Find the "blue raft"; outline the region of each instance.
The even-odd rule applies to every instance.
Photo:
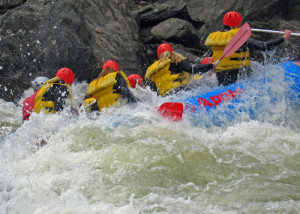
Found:
[[[300,63],[295,61],[290,61],[279,64],[284,70],[284,74],[282,84],[277,82],[277,86],[273,82],[272,78],[266,77],[259,79],[251,79],[227,86],[220,86],[212,90],[205,93],[201,92],[198,95],[180,99],[170,102],[164,103],[158,108],[161,115],[174,121],[179,121],[186,115],[192,115],[193,119],[198,116],[201,117],[205,116],[208,120],[213,121],[213,125],[222,125],[222,120],[231,121],[237,116],[235,115],[247,114],[249,119],[257,119],[258,113],[264,111],[267,104],[269,104],[269,108],[273,108],[280,102],[286,102],[287,105],[292,106],[300,106]],[[276,88],[272,88],[274,84]],[[199,114],[196,117],[195,114]]]

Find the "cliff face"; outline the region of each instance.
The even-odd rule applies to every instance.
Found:
[[[156,58],[156,49],[159,44],[164,41],[171,43],[176,51],[183,53],[193,61],[199,62],[203,55],[209,55],[209,51],[204,45],[204,41],[210,32],[223,29],[222,19],[225,13],[231,10],[239,11],[247,22],[254,28],[278,30],[290,29],[296,32],[300,32],[300,0],[218,0],[214,1],[200,0],[147,1],[129,0],[33,0],[21,1],[9,0],[0,0],[0,98],[10,101],[18,100],[24,90],[30,87],[30,81],[37,76],[42,75],[50,77],[55,76],[57,70],[62,67],[68,67],[74,70],[76,81],[90,81],[98,75],[104,62],[109,59],[117,61],[121,70],[127,74],[134,73],[144,75],[146,69]],[[276,52],[273,58],[289,57],[291,60],[300,58],[300,38],[291,37]],[[280,37],[280,35],[254,33],[253,37],[262,40],[267,40]],[[257,52],[256,60],[260,60],[260,56]]]

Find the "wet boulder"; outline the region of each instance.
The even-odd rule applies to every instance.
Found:
[[[97,76],[101,70],[103,62],[110,59],[114,59],[119,63],[119,67],[126,73],[139,73],[139,68],[141,47],[138,41],[138,26],[136,21],[130,12],[130,0],[117,4],[111,1],[89,1],[81,0],[75,1],[71,0],[47,1],[28,0],[25,4],[10,10],[9,10],[0,17],[0,44],[1,48],[0,53],[0,98],[11,101],[15,99],[19,99],[23,91],[30,87],[30,81],[35,77],[41,75],[51,77],[55,76],[58,69],[62,67],[68,67],[74,70],[76,81],[90,81]]]

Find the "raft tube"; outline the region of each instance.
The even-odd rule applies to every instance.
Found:
[[[224,114],[229,118],[234,118],[235,111],[241,111],[241,104],[246,100],[241,99],[241,95],[246,92],[248,87],[255,85],[255,88],[265,84],[268,79],[264,79],[260,80],[248,80],[242,81],[238,83],[227,86],[220,86],[211,91],[203,94],[199,93],[199,95],[195,96],[164,103],[158,108],[159,113],[164,117],[169,119],[173,121],[180,121],[185,113],[198,113],[205,110],[208,114],[212,109],[216,109],[219,106],[226,105],[227,110],[221,113]],[[285,94],[285,98],[289,103],[291,105],[300,105],[300,62],[293,61],[290,61],[279,64],[285,70],[284,77],[288,89]],[[251,119],[255,119],[255,108],[248,108],[246,110],[249,115]],[[254,95],[258,97],[254,100],[257,100],[260,95],[259,93]],[[262,105],[257,102],[256,106]],[[261,90],[259,87],[257,91]]]

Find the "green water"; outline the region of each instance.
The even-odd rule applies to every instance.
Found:
[[[215,214],[224,213],[300,213],[300,155],[299,112],[289,112],[285,117],[279,109],[263,114],[263,120],[252,121],[241,116],[240,121],[221,127],[209,127],[198,126],[185,120],[175,123],[159,119],[147,106],[129,107],[111,110],[99,115],[82,115],[72,118],[68,113],[53,115],[33,115],[31,120],[22,124],[21,108],[1,100],[0,147],[0,213],[51,214],[112,213],[116,214],[125,213],[211,213]],[[47,140],[47,145],[41,148],[37,148],[31,144],[42,139]],[[289,119],[288,123],[281,122]]]

